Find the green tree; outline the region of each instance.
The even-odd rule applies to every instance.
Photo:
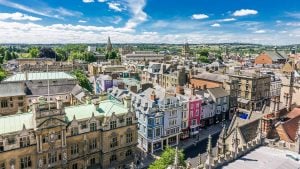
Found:
[[[114,51],[106,53],[106,59],[117,59],[118,57],[117,53]]]
[[[170,165],[174,163],[175,151],[177,150],[173,149],[175,148],[167,147],[162,154],[160,158],[156,160],[153,164],[150,165],[149,169],[165,169]],[[179,164],[181,164],[179,165],[186,166],[184,159],[184,155],[181,149],[179,152],[178,150]]]
[[[56,52],[57,56],[56,60],[57,58],[57,61],[63,61],[67,60],[67,51],[63,48],[55,48],[54,51]]]
[[[197,52],[200,56],[204,56],[208,57],[209,53],[209,50],[207,49],[202,49]]]
[[[209,62],[208,57],[204,56],[200,56],[196,59],[199,59],[197,60],[203,63],[210,63],[210,60]]]
[[[31,47],[33,48],[30,48],[28,52],[29,52],[29,56],[30,58],[34,58],[38,57],[39,51],[40,50],[36,47]]]
[[[78,81],[80,86],[86,89],[91,92],[93,91],[93,88],[84,72],[80,70],[75,70],[71,73],[75,76]]]
[[[5,51],[4,60],[8,61],[12,59],[12,57],[11,53],[7,50]]]
[[[90,62],[95,62],[96,60],[96,59],[95,55],[91,52],[84,52],[83,55],[85,61]]]
[[[3,70],[1,66],[0,69],[0,81],[1,81],[6,78],[8,74],[7,73],[4,69]]]

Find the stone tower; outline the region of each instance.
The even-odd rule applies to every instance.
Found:
[[[186,42],[183,47],[182,50],[182,57],[186,59],[188,59],[190,56],[190,51],[189,44]]]

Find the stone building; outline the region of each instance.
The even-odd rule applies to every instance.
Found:
[[[238,81],[238,107],[241,108],[249,110],[261,110],[264,104],[269,104],[270,102],[270,95],[271,77],[268,75],[260,75],[257,73],[249,73],[243,72],[245,73],[234,74],[228,75],[233,79],[239,80]]]
[[[129,111],[129,109],[118,102],[107,100],[99,102],[90,103],[83,105],[68,107],[63,107],[61,98],[57,98],[56,101],[48,102],[42,96],[39,99],[32,102],[31,111],[27,113],[18,114],[4,117],[0,117],[0,166],[4,168],[16,168],[20,169],[35,168],[43,169],[44,168],[67,168],[74,169],[85,168],[95,166],[106,169],[111,168],[123,168],[133,160],[133,156],[137,142],[136,121],[134,114]]]
[[[64,105],[69,105],[73,102],[76,102],[74,96],[72,101],[72,91],[76,86],[78,82],[77,82],[76,78],[69,74],[64,72],[25,72],[23,73],[17,73],[5,79],[2,83],[4,84],[11,85],[15,83],[22,83],[23,90],[25,94],[25,101],[24,105],[26,106],[25,112],[33,100],[39,98],[37,97],[43,96],[50,101],[55,100],[56,97],[61,97],[62,101],[63,101]]]
[[[132,53],[128,53],[121,56],[122,63],[123,62],[134,62],[155,61],[155,62],[160,61],[162,62],[163,61],[166,59],[164,54],[157,53],[152,51],[133,51]]]
[[[26,110],[25,98],[26,94],[25,88],[23,83],[12,83],[6,84],[0,83],[0,116],[2,116],[14,114],[18,112],[18,111],[23,112]]]

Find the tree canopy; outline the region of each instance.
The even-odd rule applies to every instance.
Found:
[[[1,66],[0,69],[0,81],[1,81],[6,78],[8,74],[7,73]]]
[[[39,49],[36,47],[31,47],[28,51],[30,59],[31,58],[37,58],[39,53]]]
[[[75,76],[78,81],[80,86],[86,89],[91,92],[93,91],[93,88],[84,72],[80,70],[75,70],[71,73],[74,75],[75,75]]]
[[[173,149],[175,148],[167,147],[162,154],[160,158],[156,160],[153,164],[150,165],[149,169],[165,169],[170,165],[174,163],[175,151],[177,150]],[[179,165],[186,166],[184,159],[184,155],[181,149],[179,152],[178,150],[179,164],[181,164]]]
[[[48,48],[44,47],[40,49],[39,52],[38,57],[41,58],[52,58],[52,59],[56,58],[56,54],[54,50],[52,48]]]

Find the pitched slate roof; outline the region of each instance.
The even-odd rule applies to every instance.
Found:
[[[198,74],[193,76],[193,78],[205,79],[206,80],[220,82],[222,83],[223,82],[226,80],[230,79],[229,78],[227,75],[223,75],[214,73],[202,72],[204,73]]]
[[[272,60],[275,61],[282,59],[287,59],[287,55],[282,52],[276,51],[268,51],[264,52],[264,53],[271,57]]]
[[[1,84],[0,85],[0,97],[19,96],[26,95],[25,92],[25,88],[23,83],[3,83]]]
[[[55,81],[49,81],[49,93],[52,94],[67,93],[71,93],[71,92],[76,85],[76,81],[72,80],[59,80]],[[29,81],[25,82],[26,86],[26,94],[29,95],[43,95],[48,94],[48,81],[46,80],[42,80],[44,81]]]
[[[219,98],[229,96],[229,95],[224,89],[220,87],[215,87],[217,88],[213,88],[207,89],[214,97]]]

